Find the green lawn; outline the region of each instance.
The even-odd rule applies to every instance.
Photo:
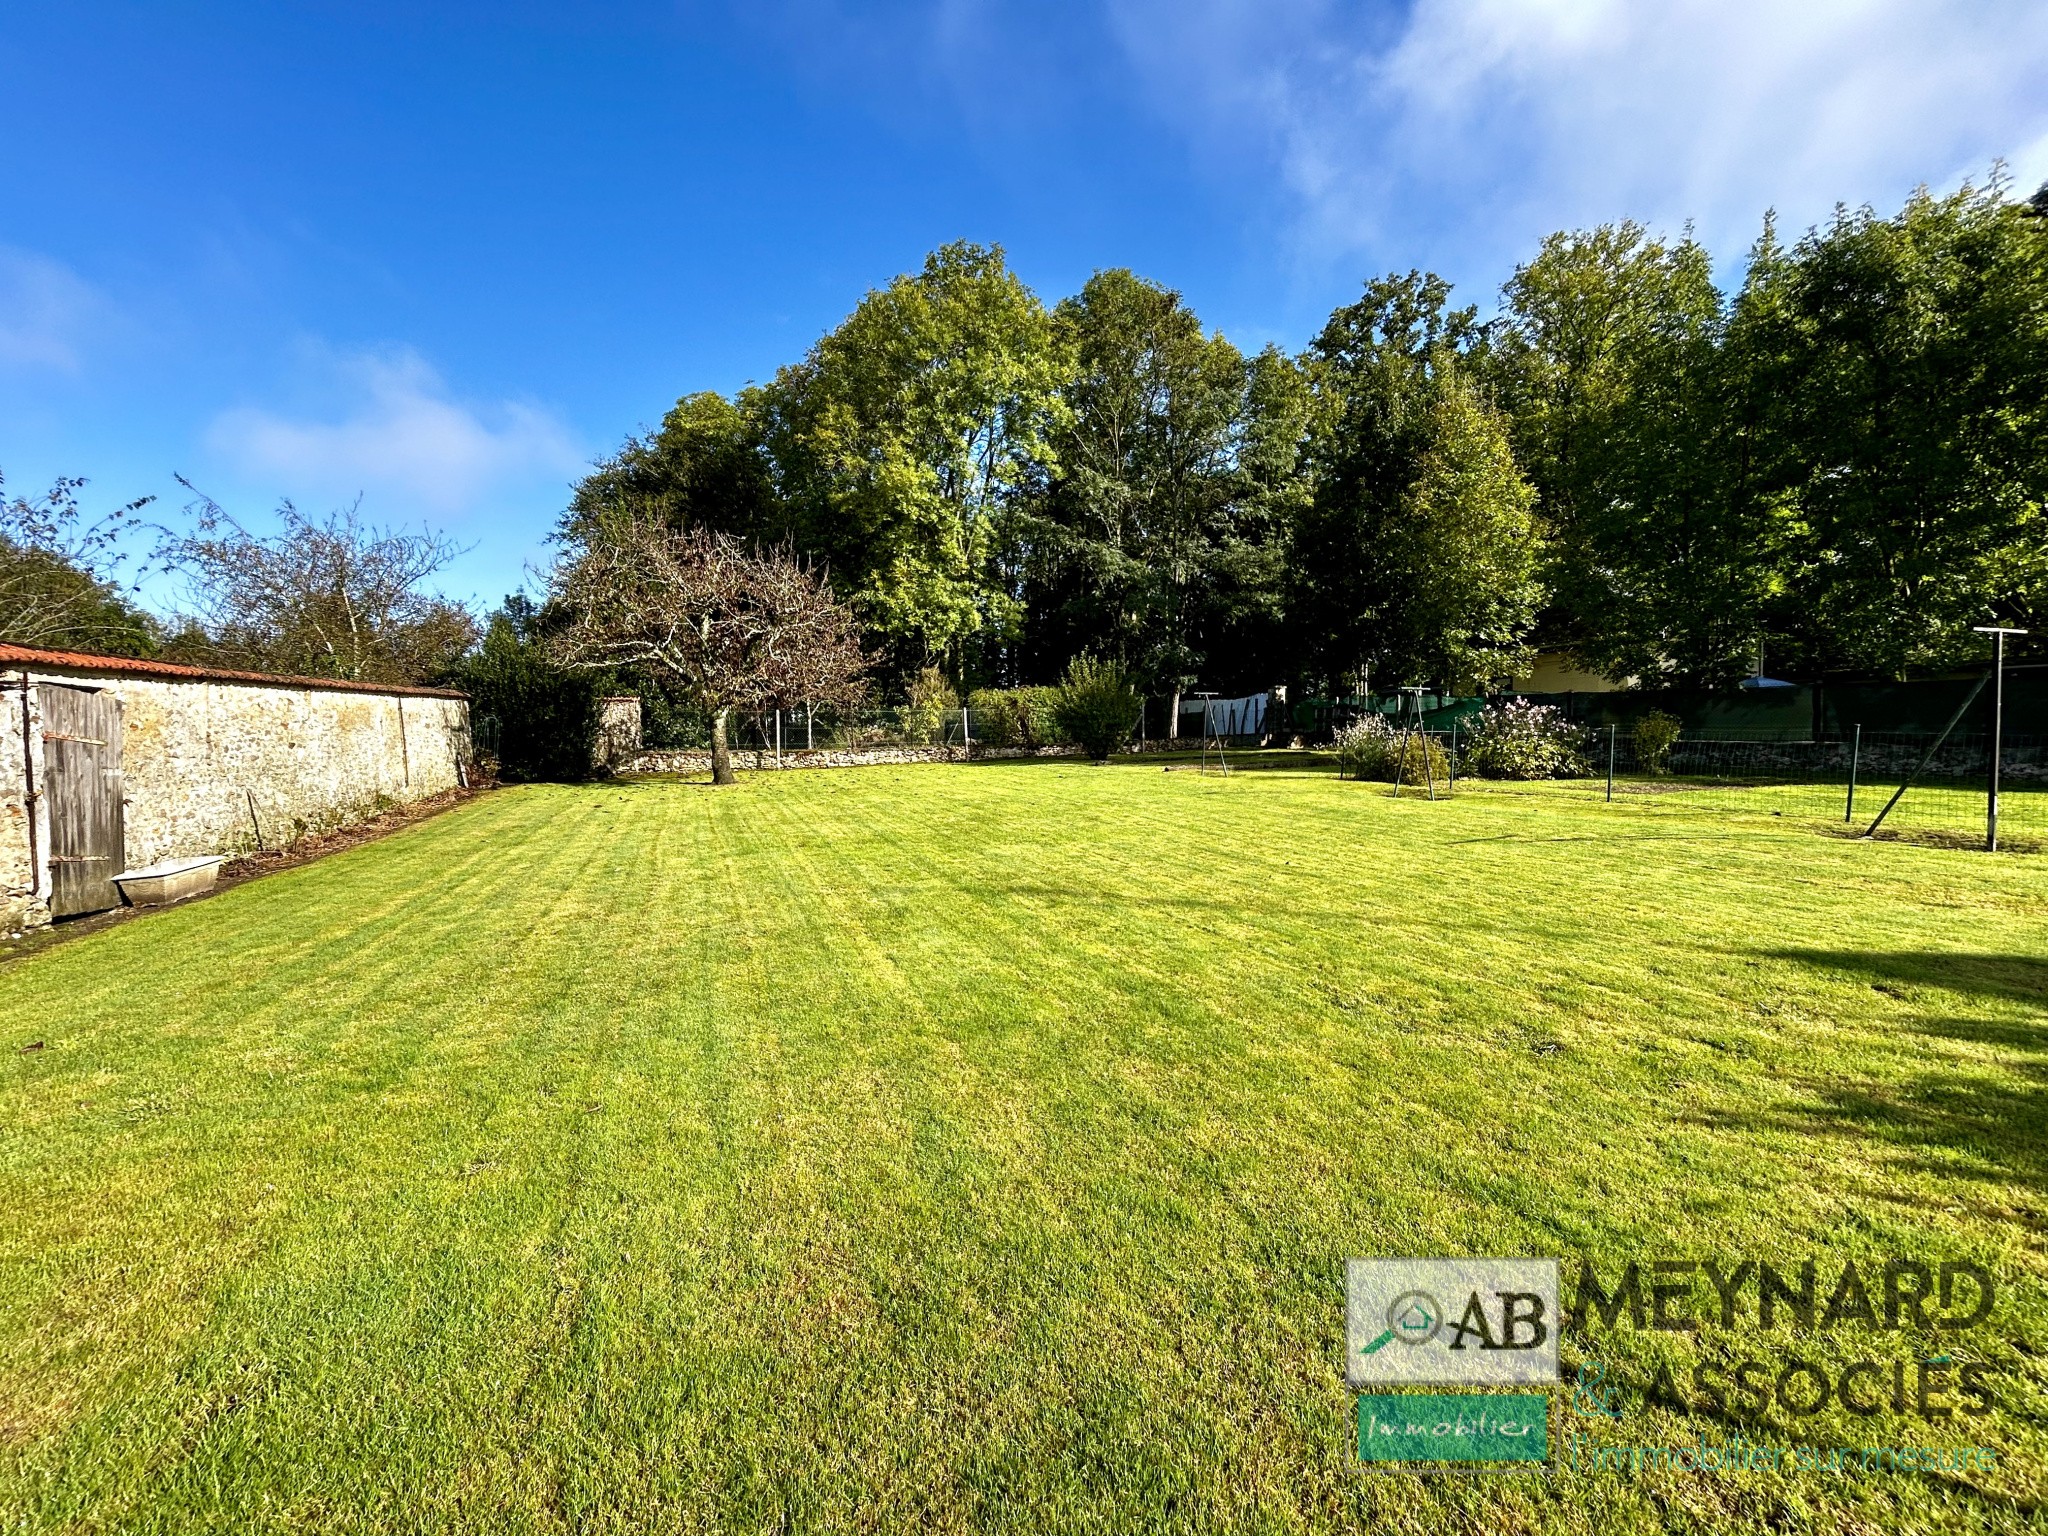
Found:
[[[726,792],[682,782],[504,790],[378,843],[0,965],[0,1531],[1274,1530],[1996,1530],[2031,1526],[2048,1494],[2043,1073],[2048,1067],[2048,859],[1849,842],[1782,822],[1489,793],[1432,805],[1310,771],[1201,775],[1050,762],[754,775]],[[1750,1338],[1771,1357],[1987,1360],[2005,1407],[1988,1418],[1764,1417],[1738,1426],[1757,1441],[1995,1446],[1992,1473],[1556,1473],[1548,1479],[1370,1477],[1355,1466],[1342,1337],[1345,1257],[1435,1253],[1588,1255],[1608,1266],[1660,1258],[1973,1258],[2004,1284],[1993,1322],[1969,1334]],[[1695,1359],[1691,1337],[1620,1330],[1589,1346],[1615,1381]],[[1608,1438],[1690,1442],[1736,1423],[1634,1408]]]

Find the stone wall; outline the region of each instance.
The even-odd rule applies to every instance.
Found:
[[[44,784],[36,684],[90,687],[111,693],[122,703],[126,867],[135,868],[170,858],[285,846],[307,833],[353,824],[387,807],[439,794],[457,786],[471,753],[466,699],[429,691],[389,692],[204,676],[168,678],[29,666],[29,757],[39,788]],[[21,673],[10,672],[0,705],[0,923],[7,931],[37,920],[47,875],[30,864],[23,755]],[[47,856],[47,804],[38,804],[36,845]]]
[[[606,696],[599,700],[598,732],[593,755],[595,765],[601,769],[612,770],[641,750],[642,742],[642,699],[637,695]]]
[[[39,718],[32,689],[25,700],[18,677],[0,693],[0,932],[14,932],[25,926],[48,922],[47,904],[38,881],[39,853],[48,846],[32,823],[27,796],[27,775],[39,756]],[[29,725],[29,739],[25,744],[23,730],[24,717]],[[37,857],[32,859],[32,839]]]

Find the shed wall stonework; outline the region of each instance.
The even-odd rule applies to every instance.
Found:
[[[232,681],[169,680],[31,668],[29,762],[39,788],[45,783],[34,688],[42,684],[101,688],[122,702],[125,790],[125,865],[131,869],[171,858],[242,851],[287,845],[303,835],[363,821],[382,808],[437,795],[456,787],[471,753],[466,699],[350,691]],[[47,892],[46,873],[31,866],[23,762],[22,696],[18,675],[0,695],[0,914],[0,924],[10,930],[39,920],[38,895]],[[47,825],[37,827],[36,845],[47,854]]]
[[[30,766],[39,770],[39,715],[32,690],[27,699],[28,740],[23,735],[24,700],[18,680],[0,692],[0,932],[14,932],[25,926],[48,922],[47,902],[38,886],[38,861],[31,861],[32,826],[27,773]],[[35,828],[35,848],[47,847],[39,828]]]

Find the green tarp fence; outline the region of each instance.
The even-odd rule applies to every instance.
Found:
[[[1638,689],[1598,692],[1532,693],[1517,696],[1561,709],[1572,721],[1598,727],[1614,725],[1627,732],[1641,716],[1657,710],[1676,717],[1687,735],[1758,740],[1819,741],[1846,739],[1860,725],[1865,733],[1938,733],[1982,675],[1974,669],[1925,679],[1828,681],[1820,684],[1719,690]],[[1314,741],[1368,712],[1395,718],[1413,706],[1398,694],[1301,699],[1288,711],[1295,731]],[[2048,736],[2048,663],[2030,662],[2006,666],[2005,730],[2009,738]],[[1467,721],[1487,706],[1489,699],[1426,693],[1422,696],[1423,720],[1430,729],[1447,730],[1457,721]],[[1986,688],[1956,728],[1960,734],[1985,734],[1991,729],[1992,693]]]

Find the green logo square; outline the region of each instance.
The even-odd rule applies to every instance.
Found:
[[[1369,1394],[1358,1398],[1358,1444],[1360,1460],[1370,1462],[1453,1462],[1482,1463],[1547,1461],[1547,1398],[1541,1394]]]

